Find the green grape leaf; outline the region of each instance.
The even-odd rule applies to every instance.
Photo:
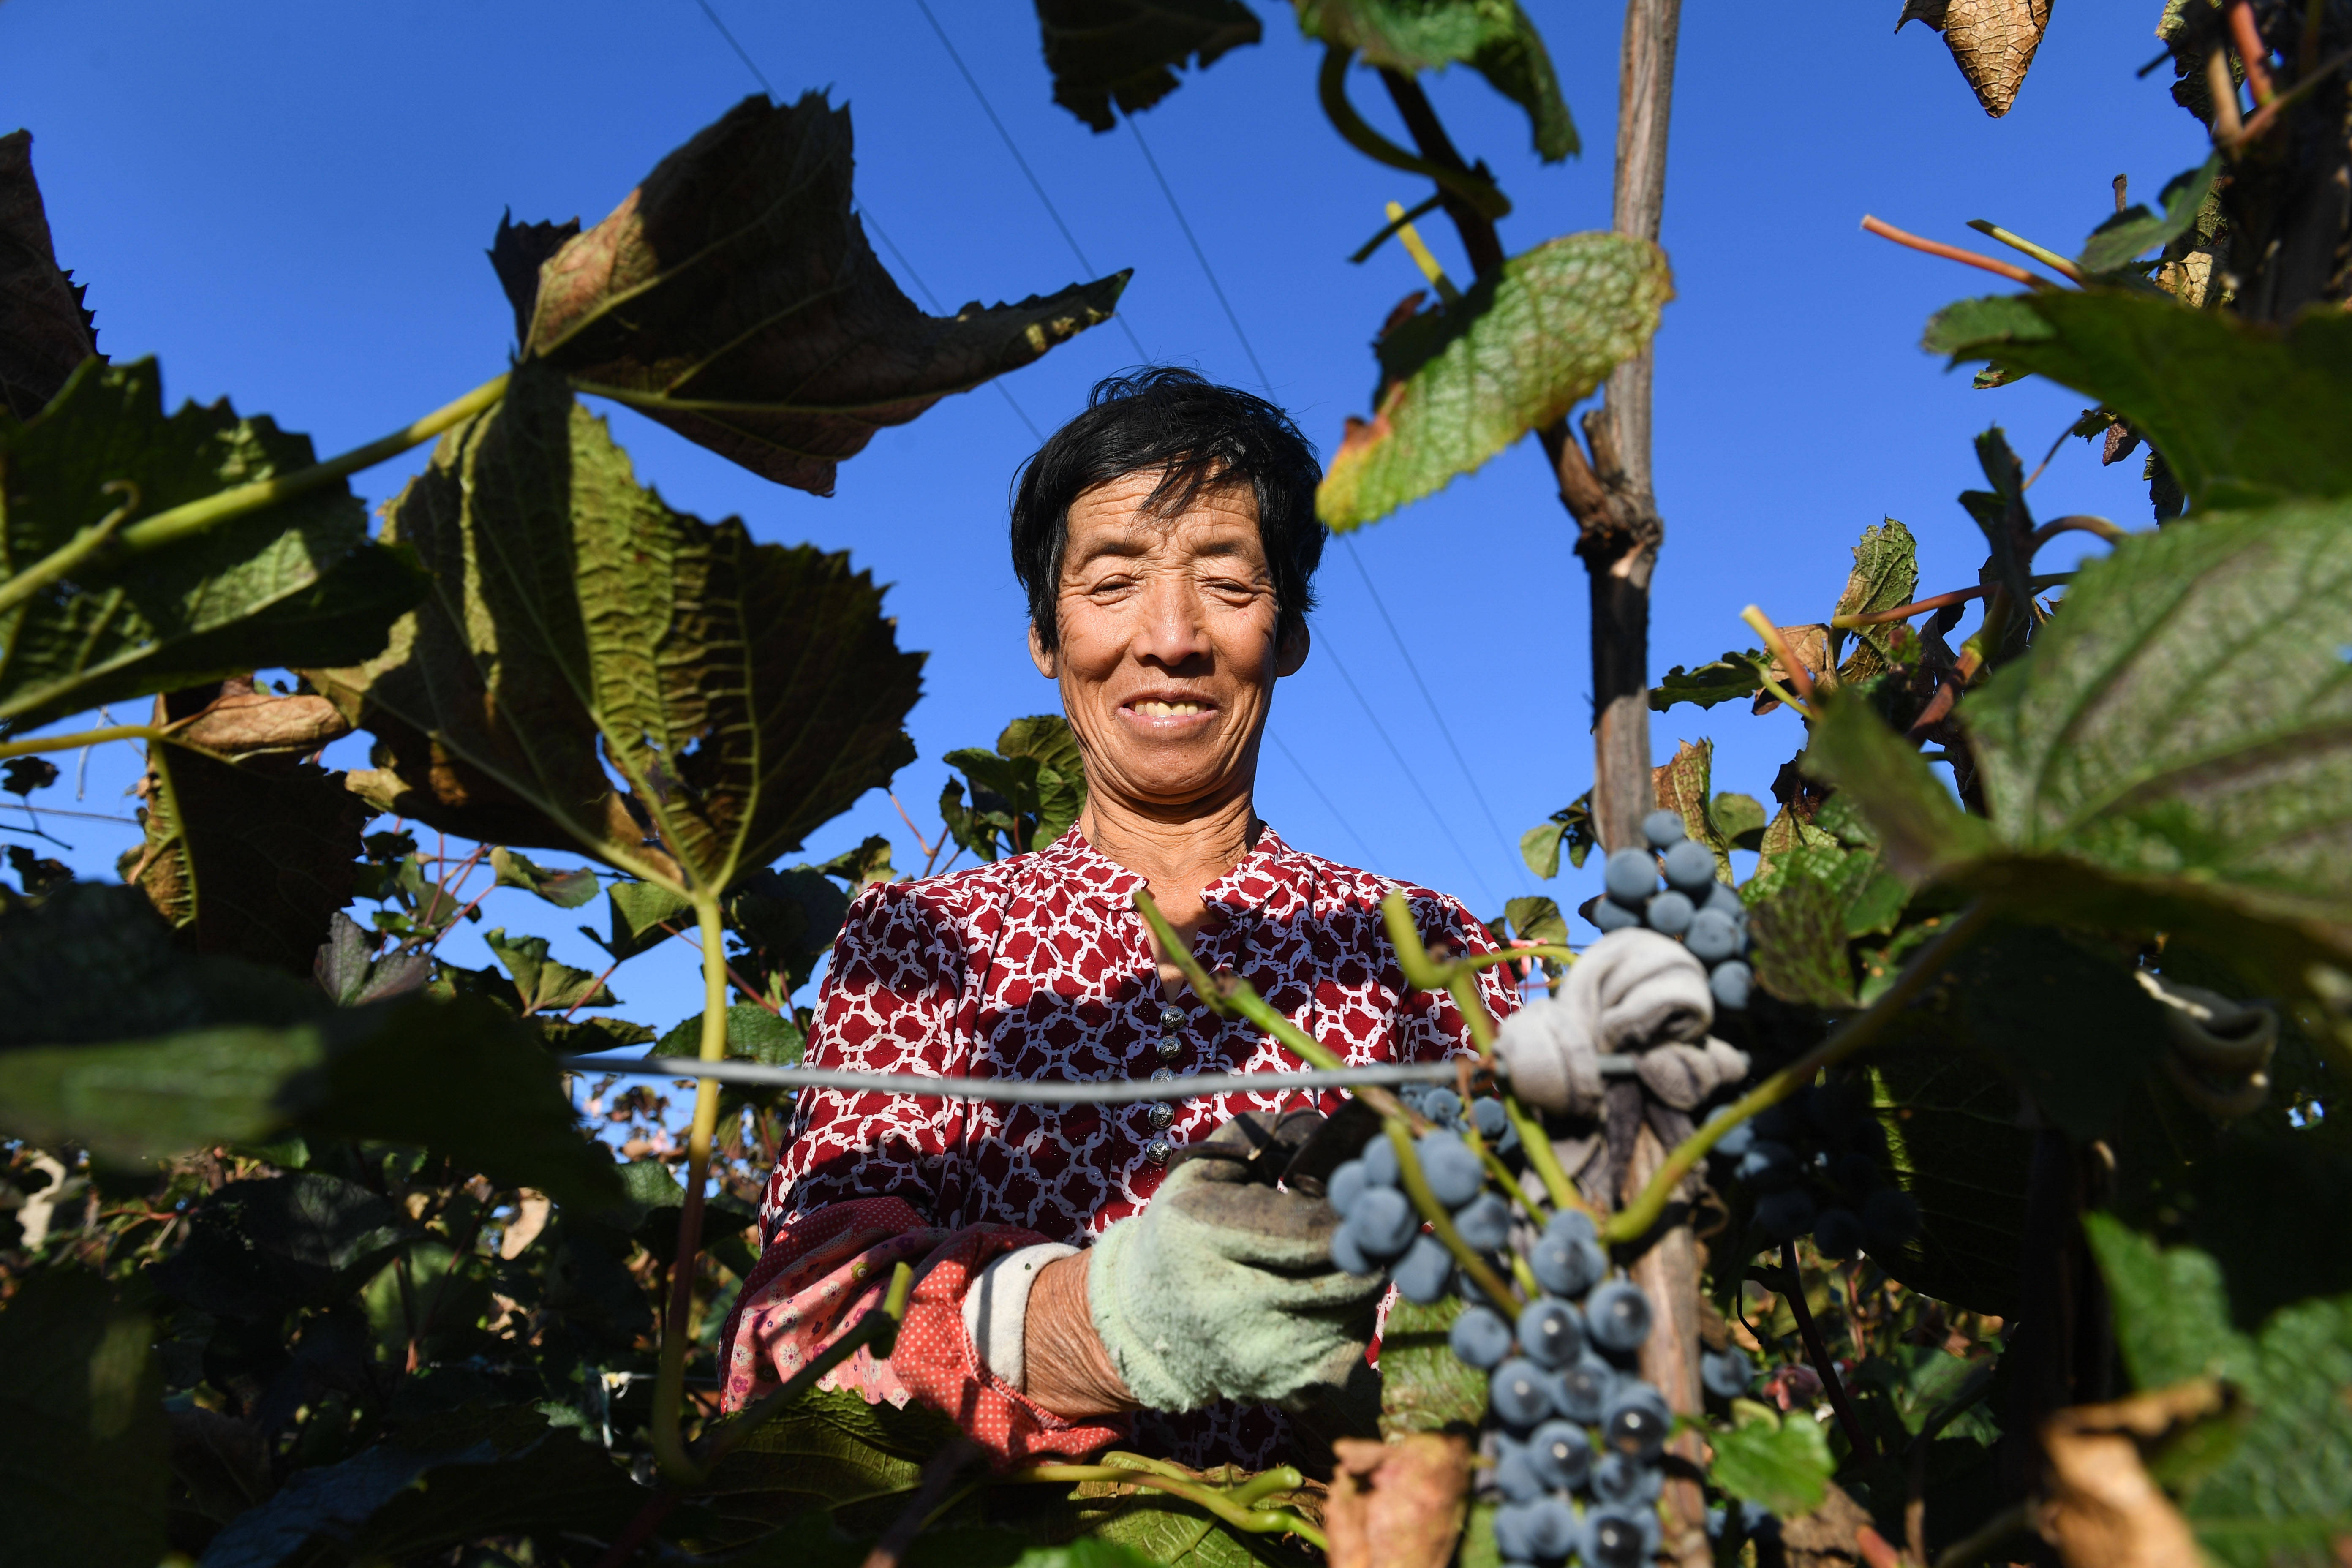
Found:
[[[1527,830],[1520,837],[1520,848],[1524,862],[1536,876],[1548,879],[1558,876],[1564,825],[1557,822],[1547,822]]]
[[[1654,711],[1665,711],[1679,703],[1689,703],[1705,710],[1727,700],[1749,698],[1761,689],[1761,671],[1768,660],[1762,650],[1749,650],[1745,653],[1727,652],[1721,658],[1691,669],[1680,665],[1671,667],[1659,686],[1651,689],[1647,698]]]
[[[853,896],[874,883],[887,883],[897,879],[890,842],[886,837],[873,834],[856,846],[814,868],[826,877],[836,879],[847,884]]]
[[[1506,918],[1512,932],[1521,940],[1566,945],[1570,939],[1565,919],[1556,900],[1543,895],[1510,899],[1506,904]]]
[[[77,566],[68,579],[0,613],[0,722],[18,729],[100,705],[274,666],[364,659],[383,648],[390,625],[421,595],[423,580],[404,554],[369,542],[363,507],[340,480],[154,549],[106,551]],[[0,574],[23,574],[126,506],[146,517],[236,486],[312,466],[311,442],[262,416],[240,418],[225,401],[163,416],[156,362],[115,365],[87,359],[42,413],[22,424],[0,416]]]
[[[725,905],[726,926],[747,944],[741,973],[757,987],[768,974],[775,973],[785,995],[809,980],[818,961],[830,950],[848,909],[849,894],[821,868],[802,866],[755,873],[729,896]]]
[[[353,1182],[320,1172],[231,1181],[205,1199],[190,1216],[185,1246],[156,1266],[156,1286],[173,1299],[210,1315],[268,1321],[295,1309],[327,1309],[373,1277],[419,1235],[391,1201]]]
[[[690,883],[720,890],[791,847],[913,756],[899,724],[918,695],[921,656],[898,651],[877,588],[843,556],[754,543],[739,519],[712,525],[674,511],[639,485],[603,423],[577,405],[555,375],[525,362],[500,405],[444,437],[428,468],[403,491],[384,531],[416,550],[436,575],[435,595],[394,628],[391,647],[368,664],[312,673],[320,689],[379,739],[377,769],[352,774],[352,786],[373,804],[484,842],[574,850],[679,892]]]
[[[2140,1080],[2156,1068],[2168,1036],[2160,1006],[2126,968],[2048,929],[2016,928],[1985,936],[1954,962],[1950,976],[1972,1043],[2030,1096],[2045,1118],[2081,1142],[2102,1136]]]
[[[800,1061],[805,1047],[805,1035],[798,1025],[753,1004],[739,1003],[727,1008],[726,1056],[766,1065],[793,1065]],[[702,1019],[698,1013],[684,1019],[661,1037],[646,1056],[696,1057],[699,1053]]]
[[[1840,889],[1822,878],[1800,875],[1778,878],[1768,890],[1757,890],[1760,879],[1752,879],[1742,893],[1750,907],[1753,944],[1750,959],[1757,983],[1771,994],[1788,1003],[1833,1010],[1850,1007],[1855,1000]],[[1786,858],[1775,862],[1776,870],[1786,865]]]
[[[1523,859],[1536,875],[1548,879],[1557,876],[1563,848],[1571,866],[1580,868],[1592,849],[1598,847],[1597,825],[1591,812],[1590,790],[1566,806],[1551,814],[1548,821],[1524,832],[1519,842]]]
[[[1577,153],[1581,146],[1540,35],[1516,0],[1295,0],[1302,33],[1356,51],[1369,64],[1410,74],[1465,62],[1529,116],[1535,150],[1545,162],[1556,162]]]
[[[1232,47],[1260,43],[1264,33],[1259,19],[1239,0],[1034,0],[1045,63],[1054,79],[1053,100],[1099,133],[1115,129],[1112,105],[1130,116],[1155,104],[1179,87],[1175,71],[1190,62],[1203,70]]]
[[[1711,1431],[1706,1435],[1714,1454],[1708,1478],[1729,1495],[1757,1503],[1786,1518],[1808,1513],[1822,1504],[1835,1467],[1820,1425],[1801,1411],[1783,1417],[1759,1405],[1746,1405],[1741,1413],[1749,1418],[1730,1429]]]
[[[82,291],[58,265],[41,195],[31,166],[31,132],[20,130],[0,137],[0,413],[27,421],[41,410],[81,363],[96,353],[96,335],[82,300]]]
[[[2034,1134],[2017,1126],[2017,1089],[1969,1047],[1966,1029],[1954,1013],[1912,1008],[1900,1015],[1869,1068],[1877,1115],[1888,1136],[1888,1170],[1921,1209],[1921,1232],[1893,1254],[1873,1258],[1892,1278],[1926,1296],[1970,1310],[2011,1318],[2017,1312],[2018,1266]]]
[[[2190,310],[2158,293],[2053,290],[1960,302],[1939,313],[1929,324],[1925,346],[1958,363],[1984,361],[2040,374],[2090,396],[2127,419],[2163,456],[2190,501],[2200,508],[2259,506],[2295,496],[2338,496],[2352,490],[2352,446],[2340,438],[2352,418],[2352,321],[2340,312],[2312,312],[2282,331],[2224,311]]]
[[[2326,1563],[2334,1542],[2352,1529],[2352,1297],[2306,1299],[2278,1310],[2251,1336],[2231,1327],[2221,1276],[2210,1257],[2189,1247],[2161,1248],[2107,1215],[2090,1214],[2084,1222],[2113,1301],[2117,1345],[2135,1382],[2145,1390],[2196,1375],[2218,1375],[2236,1388],[2247,1407],[2236,1442],[2208,1459],[2183,1486],[2182,1510],[2204,1551],[2232,1568],[2268,1568],[2280,1563]]]
[[[1866,530],[1853,551],[1853,565],[1832,617],[1870,614],[1897,608],[1916,600],[1918,580],[1916,541],[1904,524],[1891,517]],[[1904,662],[1893,640],[1903,624],[1897,622],[1856,628],[1850,634],[1860,645],[1839,669],[1842,680],[1862,679]]]
[[[597,974],[550,959],[548,939],[535,936],[508,937],[503,928],[494,928],[484,933],[483,941],[513,980],[524,1016],[544,1011],[566,1014],[579,1007],[604,1007],[622,1005]]]
[[[332,931],[332,921],[354,896],[369,808],[342,787],[344,776],[293,756],[260,754],[240,763],[225,761],[201,747],[209,738],[202,717],[173,740],[151,745],[143,792],[144,844],[124,858],[121,871],[199,952],[237,957],[306,976]],[[175,718],[184,692],[163,700],[163,717]],[[306,698],[278,700],[287,704],[326,705]],[[215,689],[197,688],[197,699]]]
[[[615,880],[606,885],[610,937],[599,942],[616,962],[625,961],[669,940],[674,931],[665,928],[689,925],[694,921],[689,900],[669,889],[651,882]],[[589,927],[580,929],[596,941]]]
[[[2136,204],[2104,221],[2092,233],[2075,264],[2087,275],[2126,268],[2136,258],[2168,243],[2194,226],[2223,166],[2223,155],[2217,151],[2201,165],[2174,177],[2161,189],[2162,215],[2152,213],[2145,204]]]
[[[1346,436],[1318,491],[1317,513],[1329,527],[1343,531],[1373,521],[1477,468],[1528,432],[1560,417],[1648,342],[1674,290],[1664,254],[1647,241],[1606,232],[1564,236],[1511,258],[1452,304],[1409,318],[1384,334],[1379,345],[1382,383],[1372,421],[1349,418]]]
[[[594,872],[583,867],[559,871],[541,867],[516,850],[495,847],[489,854],[497,885],[525,889],[561,909],[579,908],[593,899],[601,887]]]
[[[787,108],[751,96],[664,159],[606,219],[562,245],[537,270],[523,355],[559,367],[578,389],[615,399],[772,481],[830,495],[837,464],[860,452],[878,430],[910,421],[940,399],[1034,362],[1054,346],[1111,317],[1128,272],[1006,306],[969,306],[950,318],[927,316],[902,293],[875,257],[853,212],[850,113],[812,92]]]
[[[1003,757],[1032,757],[1038,763],[1036,821],[1031,847],[1043,847],[1057,840],[1081,815],[1087,796],[1083,753],[1066,719],[1059,714],[1043,714],[1013,720],[1000,735],[996,749]]]
[[[1448,1333],[1464,1303],[1450,1295],[1429,1306],[1400,1300],[1391,1309],[1383,1334],[1380,1374],[1380,1420],[1382,1436],[1392,1438],[1402,1433],[1440,1431],[1456,1423],[1475,1429],[1486,1414],[1486,1376],[1462,1363],[1451,1351]]]
[[[95,1568],[150,1568],[163,1557],[170,1472],[162,1381],[147,1318],[119,1304],[105,1279],[77,1267],[21,1269],[0,1321],[0,1503],[8,1519],[5,1562],[23,1565],[70,1563]]]
[[[1717,836],[1736,848],[1756,849],[1769,820],[1763,805],[1752,796],[1736,791],[1717,794],[1708,808],[1708,816]]]
[[[1674,758],[1653,769],[1653,792],[1658,807],[1675,812],[1683,821],[1687,837],[1706,846],[1714,855],[1717,877],[1727,882],[1731,879],[1730,840],[1719,832],[1708,813],[1713,747],[1711,739],[1679,742]]]

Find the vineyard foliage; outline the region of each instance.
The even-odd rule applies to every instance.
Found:
[[[677,512],[643,483],[583,394],[623,403],[772,481],[823,495],[873,437],[1109,319],[1128,273],[934,318],[898,291],[854,216],[849,111],[814,96],[742,101],[660,163],[599,225],[500,222],[490,257],[518,328],[509,371],[390,439],[322,463],[307,437],[223,403],[164,412],[156,362],[107,358],[45,220],[25,132],[0,142],[0,759],[20,801],[58,782],[50,754],[121,741],[143,746],[142,838],[103,885],[12,844],[0,932],[0,1564],[619,1563],[637,1553],[779,1567],[868,1561],[1055,1568],[1303,1563],[1366,1532],[1326,1473],[1202,1474],[1116,1451],[1081,1476],[961,1483],[952,1422],[815,1387],[739,1418],[717,1408],[720,1326],[757,1262],[756,1207],[790,1131],[791,1089],[600,1070],[582,1055],[798,1063],[810,981],[862,888],[1049,844],[1084,808],[1085,760],[1059,717],[1029,716],[961,751],[918,869],[877,837],[826,864],[786,863],[815,831],[905,767],[923,664],[849,559]],[[1534,1182],[1572,1159],[1618,1265],[1698,1238],[1661,1338],[1760,1363],[1753,1387],[1675,1395],[1687,1469],[1658,1505],[1672,1561],[1929,1561],[1957,1543],[2093,1563],[2129,1541],[2175,1540],[2233,1568],[2340,1562],[2352,1539],[2352,293],[2305,165],[2344,154],[2346,24],[2335,8],[2172,4],[2161,21],[2180,102],[2215,132],[2214,158],[2096,226],[2055,278],[1937,312],[1924,342],[1988,391],[2038,375],[2093,403],[2070,434],[2143,461],[2154,527],[2032,515],[2028,471],[1995,425],[1951,526],[1987,551],[1979,581],[1927,594],[1913,523],[1875,521],[1785,625],[1754,615],[1755,645],[1667,670],[1648,704],[1671,722],[1798,709],[1806,742],[1767,788],[1723,789],[1706,737],[1678,738],[1654,796],[1738,892],[1755,994],[1716,1027],[1754,1067],[1705,1111],[1538,1128],[1510,1169]],[[1665,255],[1637,237],[1554,237],[1409,300],[1379,331],[1370,417],[1349,419],[1318,504],[1332,529],[1370,525],[1549,429],[1646,348],[1674,294]],[[1351,147],[1436,189],[1368,252],[1441,205],[1475,258],[1511,203],[1437,128],[1414,76],[1462,65],[1517,106],[1547,163],[1580,150],[1543,39],[1513,0],[1297,0],[1298,26],[1327,51],[1313,91]],[[1106,131],[1264,31],[1235,0],[1036,0],[1055,102]],[[1843,1107],[1918,1223],[1863,1250],[1775,1219],[1770,1184],[1728,1141],[1813,1138],[1797,1107]],[[1464,1303],[1452,1294],[1387,1320],[1381,1431],[1400,1455],[1428,1434],[1472,1441],[1488,1389],[1446,1346]],[[672,940],[699,946],[709,1005],[686,1020],[627,1021],[628,963]],[[508,915],[477,971],[441,955],[493,888],[584,932],[610,963],[579,970]],[[1412,1568],[1498,1563],[1495,1492],[1465,1471],[1419,1510],[1451,1525]],[[1527,898],[1496,916],[1556,990],[1602,906]],[[1979,6],[1916,4],[1990,111],[2005,111],[2033,50],[1990,65]],[[1589,793],[1522,838],[1539,878],[1605,848]],[[348,475],[430,438],[431,460],[372,528]],[[1416,137],[1390,142],[1349,102],[1351,68],[1375,71]],[[2091,1454],[2142,1483],[2119,1524],[2091,1500]],[[2037,574],[2037,553],[2078,531],[2107,546],[2074,574]],[[1619,1133],[1677,1145],[1628,1177]]]

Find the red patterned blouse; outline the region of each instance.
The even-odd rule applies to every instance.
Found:
[[[1293,1107],[1304,1091],[1259,1093],[1119,1106],[1039,1106],[804,1089],[797,1096],[792,1145],[770,1181],[761,1219],[765,1252],[727,1323],[724,1379],[730,1409],[789,1376],[877,1300],[895,1260],[914,1262],[920,1279],[893,1359],[877,1363],[862,1351],[826,1381],[899,1405],[915,1396],[953,1416],[1003,1460],[1090,1452],[1116,1440],[1194,1466],[1281,1463],[1289,1431],[1280,1413],[1263,1405],[1071,1423],[1040,1409],[983,1365],[961,1317],[963,1288],[992,1257],[1045,1240],[1079,1244],[1150,1200],[1171,1153],[1244,1110]],[[1279,1075],[1303,1065],[1265,1033],[1161,993],[1146,929],[1130,900],[1145,879],[1103,857],[1074,829],[1048,848],[944,878],[873,886],[853,904],[833,952],[807,1058],[809,1065],[953,1077],[1092,1081],[1234,1070]],[[1448,997],[1407,990],[1378,904],[1402,885],[1424,942],[1492,952],[1489,933],[1454,900],[1297,852],[1263,826],[1255,850],[1202,894],[1213,920],[1195,949],[1209,969],[1231,968],[1293,1021],[1351,1064],[1443,1059],[1469,1050],[1465,1026]],[[1487,971],[1484,999],[1498,1018],[1517,1005],[1500,970]]]

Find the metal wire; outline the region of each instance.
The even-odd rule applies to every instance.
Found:
[[[927,1098],[1046,1104],[1109,1104],[1177,1100],[1222,1095],[1423,1083],[1452,1085],[1459,1074],[1456,1062],[1386,1064],[1334,1069],[1187,1075],[1161,1080],[1049,1081],[980,1079],[944,1079],[918,1074],[782,1067],[739,1061],[707,1062],[688,1058],[650,1057],[619,1058],[572,1055],[558,1060],[568,1070],[673,1079],[692,1078],[748,1086],[846,1089]],[[1601,1058],[1602,1076],[1625,1076],[1635,1071],[1632,1057]]]

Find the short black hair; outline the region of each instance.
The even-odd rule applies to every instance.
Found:
[[[1255,490],[1261,539],[1274,580],[1279,638],[1286,641],[1303,628],[1314,600],[1310,583],[1328,537],[1313,507],[1322,471],[1315,448],[1281,408],[1263,398],[1211,382],[1192,369],[1148,365],[1097,383],[1084,411],[1063,426],[1024,464],[1016,478],[1011,510],[1011,548],[1015,574],[1026,592],[1032,623],[1048,651],[1058,647],[1055,606],[1070,508],[1085,492],[1129,475],[1158,469],[1162,477],[1145,504],[1148,512],[1181,514],[1210,486],[1246,480]]]

